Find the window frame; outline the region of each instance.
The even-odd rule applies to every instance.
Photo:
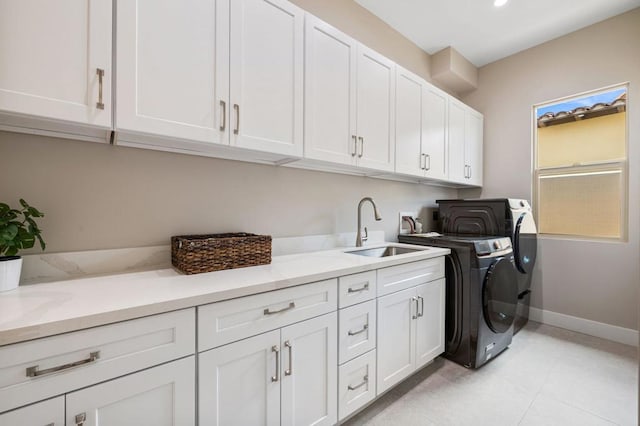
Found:
[[[621,174],[621,180],[620,195],[621,199],[620,224],[620,237],[600,237],[585,235],[547,233],[539,232],[539,237],[552,239],[603,242],[628,242],[629,220],[629,123],[628,117],[629,93],[629,82],[624,82],[597,89],[583,92],[535,104],[532,107],[532,193],[532,211],[536,222],[540,224],[540,180],[542,176],[561,174],[585,173],[612,170],[619,170]],[[568,165],[538,168],[538,142],[537,109],[585,97],[613,91],[618,89],[624,89],[626,94],[625,127],[625,157],[614,160],[607,160]]]

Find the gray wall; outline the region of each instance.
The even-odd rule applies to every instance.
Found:
[[[397,234],[398,214],[401,210],[418,211],[423,207],[435,204],[435,198],[456,196],[456,190],[430,187],[422,185],[256,164],[27,135],[0,132],[0,201],[16,203],[21,196],[47,214],[42,223],[49,252],[131,247],[167,244],[171,235],[186,233],[208,233],[238,231],[263,233],[278,237],[356,232],[356,209],[358,201],[365,196],[373,196],[384,220],[375,223],[370,205],[363,208],[363,222],[371,230],[384,230],[387,239],[394,240]]]
[[[538,103],[626,81],[630,81],[628,114],[629,132],[629,242],[618,243],[540,238],[539,257],[533,289],[532,306],[555,312],[634,329],[638,327],[638,302],[640,243],[639,217],[640,175],[640,8],[624,14],[485,66],[479,71],[479,89],[463,98],[465,102],[483,112],[485,117],[484,180],[483,197],[504,196],[532,199],[532,106]],[[479,196],[478,192],[465,190],[460,196]]]

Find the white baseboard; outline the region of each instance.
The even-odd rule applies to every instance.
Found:
[[[529,318],[533,321],[570,330],[632,346],[638,346],[639,342],[639,332],[635,330],[608,324],[546,310],[530,307]]]

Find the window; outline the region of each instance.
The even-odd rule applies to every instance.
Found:
[[[539,105],[534,107],[535,126],[534,185],[534,203],[540,234],[603,239],[626,240],[627,184],[627,126],[626,122],[627,86],[621,85],[606,89]]]

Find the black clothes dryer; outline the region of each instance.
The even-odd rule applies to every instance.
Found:
[[[405,243],[449,248],[452,254],[445,256],[446,293],[445,328],[445,357],[468,368],[478,368],[506,349],[512,341],[513,329],[516,314],[518,295],[512,248],[510,238],[455,236],[447,235],[431,237],[420,234],[398,236],[400,242]]]
[[[482,236],[502,236],[511,238],[517,271],[518,293],[519,300],[518,309],[514,330],[515,335],[528,321],[532,276],[536,258],[537,248],[537,230],[528,200],[501,198],[495,199],[437,200],[439,207],[439,232],[446,234],[460,234]]]

